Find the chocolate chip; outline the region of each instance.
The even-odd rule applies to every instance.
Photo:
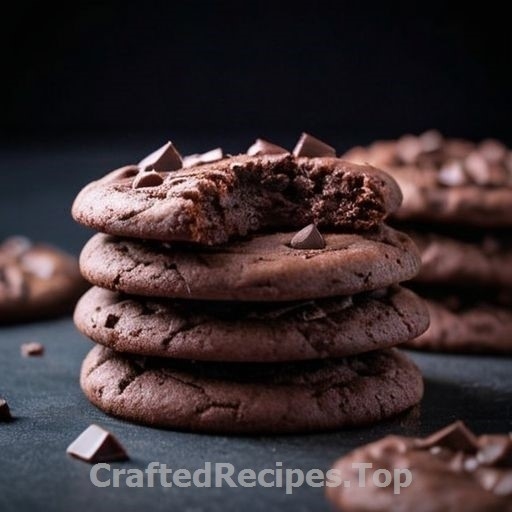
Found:
[[[28,251],[32,246],[32,242],[28,238],[21,236],[13,236],[4,240],[0,247],[0,252],[8,255],[14,258],[20,256]]]
[[[107,318],[104,325],[105,325],[105,327],[110,329],[115,327],[115,326],[119,320],[119,316],[112,314],[108,314]]]
[[[140,172],[134,179],[132,183],[132,187],[133,189],[153,187],[161,185],[163,183],[163,179],[161,175],[154,171],[148,172]]]
[[[216,148],[201,154],[194,154],[183,157],[183,168],[188,168],[203,164],[210,163],[221,160],[224,158],[223,150],[220,148]]]
[[[512,440],[510,437],[499,435],[486,435],[479,438],[480,449],[478,450],[477,457],[478,462],[483,465],[490,466],[497,465],[503,462],[512,462]]]
[[[272,155],[279,154],[285,154],[289,153],[286,149],[260,138],[258,138],[248,149],[246,153],[250,156]]]
[[[437,178],[438,182],[443,185],[451,187],[454,186],[460,186],[468,184],[468,180],[461,162],[459,161],[453,161],[448,163],[440,169]]]
[[[479,468],[475,473],[476,476],[481,486],[488,491],[492,491],[496,485],[500,478],[501,474],[499,470],[492,468]]]
[[[475,184],[480,185],[487,185],[489,181],[490,175],[489,168],[489,164],[483,157],[479,152],[473,151],[467,157],[464,162],[465,169],[468,175]]]
[[[428,130],[422,134],[418,137],[423,153],[431,152],[439,150],[442,146],[443,138],[440,132],[436,130]]]
[[[413,135],[403,135],[397,142],[396,150],[397,154],[401,161],[407,164],[411,164],[415,163],[418,157],[423,151],[423,147],[421,142],[419,138]]]
[[[334,148],[314,137],[306,133],[302,133],[293,151],[293,155],[297,157],[336,157],[336,152]]]
[[[44,353],[44,347],[41,343],[37,342],[28,342],[30,343],[25,343],[21,345],[21,354],[25,357],[42,356]]]
[[[80,434],[76,440],[71,443],[67,449],[67,453],[77,458],[91,463],[108,462],[127,460],[128,456],[124,448],[119,442],[111,433],[97,425],[92,424],[85,431]]]
[[[478,151],[480,154],[487,162],[496,164],[502,162],[506,156],[507,152],[507,149],[505,145],[499,141],[494,139],[488,139],[481,142],[478,147]]]
[[[11,415],[9,406],[5,399],[0,399],[0,422],[6,422],[12,419],[12,415]]]
[[[500,478],[495,485],[493,489],[494,494],[501,496],[512,496],[512,472],[507,472],[502,474]]]
[[[447,448],[456,451],[462,451],[471,454],[476,453],[479,447],[477,437],[460,421],[458,421],[421,440],[417,440],[416,444],[418,448],[424,448],[428,449],[435,446]]]
[[[26,253],[22,258],[22,264],[24,268],[34,275],[42,279],[49,279],[54,275],[56,268],[56,261],[51,255],[39,252],[33,252]]]
[[[314,224],[310,224],[295,234],[291,240],[290,246],[295,249],[323,249],[326,245],[324,240],[322,236]]]
[[[153,152],[138,163],[139,170],[146,171],[154,170],[158,172],[169,172],[182,168],[182,158],[170,140],[164,146]]]

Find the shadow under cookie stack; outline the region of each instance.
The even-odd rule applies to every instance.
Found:
[[[355,147],[342,157],[354,162],[368,162],[383,169],[395,178],[404,193],[403,205],[394,215],[395,226],[409,234],[420,248],[422,267],[411,287],[427,299],[431,320],[429,329],[421,336],[407,344],[412,348],[453,352],[512,353],[512,238],[510,231],[512,224],[512,152],[499,141],[490,139],[477,143],[460,139],[445,138],[437,131],[431,130],[419,136],[405,135],[398,140],[377,141],[368,147]]]
[[[259,138],[244,155],[224,156],[220,149],[182,158],[170,142],[135,165],[124,167],[83,188],[72,207],[75,220],[100,232],[82,250],[80,265],[83,276],[95,286],[82,297],[75,311],[75,323],[81,332],[97,343],[82,365],[81,386],[90,401],[104,411],[130,421],[166,428],[223,433],[284,433],[328,430],[370,424],[397,414],[420,402],[424,390],[420,373],[412,361],[393,347],[419,336],[428,326],[428,311],[419,297],[397,284],[415,276],[421,263],[413,242],[405,235],[383,224],[386,217],[400,206],[401,193],[392,177],[372,167],[347,163],[337,158],[334,148],[304,133],[292,153]]]

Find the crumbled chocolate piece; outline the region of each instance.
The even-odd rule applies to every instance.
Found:
[[[48,279],[52,277],[57,269],[56,264],[57,263],[56,259],[49,254],[42,252],[30,252],[22,256],[22,263],[26,270],[27,270],[34,275],[42,279]]]
[[[41,356],[44,355],[44,347],[41,343],[37,342],[28,342],[30,343],[25,343],[21,345],[21,352],[22,356],[27,357]]]
[[[321,234],[318,230],[314,224],[310,224],[295,234],[290,242],[290,246],[295,249],[311,250],[312,249],[323,249],[326,245],[324,240]]]
[[[183,157],[183,168],[188,168],[203,164],[210,163],[221,160],[224,158],[223,150],[220,148],[216,148],[201,154],[193,154]]]
[[[505,462],[512,466],[512,438],[499,435],[487,435],[479,437],[479,441],[480,447],[477,454],[477,460],[481,465],[490,466],[497,465]]]
[[[28,238],[21,236],[13,236],[4,240],[0,245],[0,251],[5,254],[11,257],[16,257],[20,256],[28,251],[32,246],[32,242]]]
[[[154,170],[158,172],[169,172],[182,168],[182,158],[170,140],[165,145],[153,152],[138,163],[139,170],[148,171]]]
[[[432,152],[441,149],[443,141],[443,136],[439,131],[435,130],[428,130],[418,137],[421,147],[423,153]]]
[[[142,188],[159,186],[163,183],[163,179],[160,174],[153,170],[149,172],[140,172],[134,179],[132,184],[132,188],[135,189]]]
[[[250,156],[272,155],[277,154],[286,154],[290,152],[285,149],[258,137],[258,139],[248,148],[247,153]]]
[[[438,182],[443,185],[448,186],[460,186],[468,184],[468,180],[461,162],[459,161],[452,161],[441,168],[438,175]]]
[[[415,163],[418,157],[423,151],[423,147],[421,142],[419,138],[413,135],[403,135],[397,142],[396,149],[397,155],[401,161],[407,164],[411,164]]]
[[[486,139],[480,143],[478,147],[478,151],[483,158],[488,162],[493,164],[497,164],[501,162],[505,159],[507,153],[507,149],[505,145],[499,141],[494,139]]]
[[[6,422],[12,419],[12,415],[11,415],[9,406],[5,399],[0,398],[0,422]]]
[[[119,461],[128,459],[127,453],[121,444],[111,433],[95,424],[91,425],[70,444],[66,451],[71,455],[82,460],[93,463]]]
[[[430,448],[435,447],[448,448],[452,450],[465,452],[471,454],[476,453],[479,447],[477,437],[460,421],[458,421],[438,431],[426,438],[417,441],[417,446],[421,448]]]
[[[467,174],[469,175],[473,182],[479,185],[487,185],[489,181],[489,164],[483,157],[480,153],[474,151],[468,155],[464,162],[464,164]]]
[[[293,151],[293,155],[297,157],[336,157],[336,153],[335,149],[322,141],[306,133],[303,132]]]

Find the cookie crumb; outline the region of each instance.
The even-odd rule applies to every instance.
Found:
[[[37,342],[28,342],[30,343],[25,343],[21,345],[21,353],[23,357],[35,357],[44,355],[44,347],[41,343]]]

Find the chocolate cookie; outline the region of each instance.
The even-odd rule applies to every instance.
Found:
[[[510,434],[476,436],[459,421],[424,439],[390,436],[355,450],[337,461],[333,468],[342,481],[339,486],[326,487],[327,495],[331,502],[345,512],[368,511],[376,512],[401,511],[443,512],[462,510],[466,512],[512,512],[512,438]],[[386,483],[387,475],[390,475],[388,485],[381,485]],[[361,469],[365,463],[372,466]]]
[[[23,237],[12,237],[3,241],[0,245],[0,323],[6,323],[25,320],[32,320],[44,317],[56,315],[71,311],[80,294],[85,290],[86,284],[80,275],[77,262],[73,257],[53,247],[42,244],[33,244],[27,239]]]
[[[255,232],[268,229],[296,229],[312,223],[329,230],[366,230],[377,226],[401,204],[401,193],[395,182],[386,174],[368,165],[360,166],[330,157],[309,158],[287,154],[254,156],[241,155],[182,169],[158,172],[150,165],[124,167],[85,187],[76,198],[72,211],[75,220],[99,231],[115,235],[146,239],[193,242],[210,245],[218,244]],[[173,161],[173,169],[178,163]]]
[[[426,332],[417,338],[406,343],[408,347],[417,349],[450,352],[471,352],[512,354],[512,310],[510,306],[499,305],[488,300],[466,299],[452,295],[443,299],[439,298],[428,298],[426,302],[430,317],[430,325]]]
[[[86,356],[81,373],[81,387],[91,402],[104,411],[124,419],[153,426],[184,430],[232,434],[247,433],[283,433],[319,431],[370,424],[392,416],[418,403],[423,393],[423,385],[420,372],[411,361],[394,348],[342,359],[319,360],[296,363],[204,363],[169,359],[136,357],[120,354],[98,345]]]
[[[142,355],[212,361],[271,362],[347,356],[392,346],[415,337],[422,333],[428,326],[428,315],[423,302],[412,292],[403,288],[394,288],[352,296],[297,302],[273,303],[182,301],[159,300],[132,297],[93,287],[80,300],[75,311],[75,324],[82,333],[95,341],[118,351]]]
[[[470,286],[480,285],[490,287],[512,287],[512,245],[510,236],[495,236],[491,233],[469,238],[457,238],[440,234],[415,232],[408,232],[420,250],[422,263],[420,273],[415,277],[415,281],[430,284],[436,283],[445,285]]]
[[[357,147],[345,154],[343,158],[356,162],[369,162],[387,171],[395,178],[403,192],[404,198],[402,206],[394,216],[399,219],[419,221],[435,221],[485,227],[512,227],[512,152],[498,141],[487,140],[477,144],[457,139],[444,139],[438,132],[430,131],[416,137],[408,134],[396,141],[378,141],[367,148]]]
[[[185,247],[123,239],[101,234],[95,236],[85,245],[80,258],[80,267],[84,277],[97,286],[136,295],[215,300],[277,301],[310,299],[327,296],[347,295],[380,288],[412,278],[418,271],[420,262],[416,247],[407,236],[383,225],[380,230],[366,234],[328,234],[324,236],[326,246],[323,250],[293,249],[289,245],[295,233],[281,233],[257,236],[251,239],[212,248]]]

